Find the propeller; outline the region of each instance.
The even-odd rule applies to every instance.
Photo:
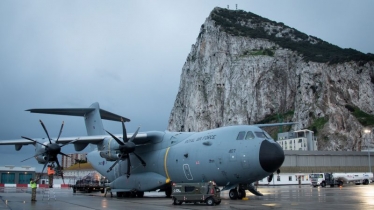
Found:
[[[124,118],[121,118],[123,134],[123,142],[115,136],[108,131],[106,130],[107,133],[119,144],[120,158],[116,160],[112,166],[106,172],[110,172],[113,168],[119,161],[127,159],[127,178],[129,178],[130,174],[131,161],[130,158],[130,153],[134,154],[141,162],[143,166],[146,166],[146,162],[138,155],[135,153],[135,149],[136,145],[133,142],[140,128],[140,126],[129,140],[127,137],[127,134],[123,119]]]
[[[57,155],[59,154],[71,158],[71,157],[61,152],[61,148],[67,145],[75,142],[76,140],[63,144],[59,145],[58,141],[61,135],[64,124],[64,122],[63,121],[56,141],[57,142],[53,142],[49,135],[49,134],[42,120],[39,120],[48,138],[50,144],[46,144],[46,145],[28,137],[22,136],[21,137],[28,140],[32,141],[37,144],[43,145],[45,148],[45,150],[31,157],[21,161],[22,162],[37,156],[41,155],[45,155],[46,157],[46,161],[44,165],[41,173],[42,173],[49,162],[56,162],[57,165],[60,170],[61,168]],[[61,176],[64,183],[64,179],[62,173],[61,172]]]

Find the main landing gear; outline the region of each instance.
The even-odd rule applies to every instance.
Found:
[[[232,188],[229,192],[229,196],[231,200],[241,199],[246,197],[246,194],[245,189],[241,188],[240,187],[238,191],[235,187],[233,190]]]

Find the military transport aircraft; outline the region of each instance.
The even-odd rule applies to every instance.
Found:
[[[164,191],[167,196],[171,196],[171,182],[199,182],[214,181],[225,190],[229,190],[230,199],[245,198],[245,189],[257,195],[263,195],[254,188],[253,183],[270,175],[279,169],[285,158],[283,150],[261,127],[286,125],[291,125],[297,123],[284,123],[228,126],[200,132],[185,132],[151,131],[137,133],[139,128],[132,134],[127,134],[124,122],[129,122],[129,119],[101,109],[98,103],[94,103],[88,108],[35,109],[25,110],[34,113],[80,116],[84,117],[88,136],[80,137],[64,137],[57,141],[62,144],[73,143],[76,151],[82,151],[89,143],[97,145],[97,149],[87,154],[87,159],[98,172],[110,181],[109,185],[113,192],[117,192],[117,196],[134,196],[143,197],[145,191],[152,191],[157,190]],[[119,135],[114,135],[104,129],[102,119],[122,122],[123,133]],[[21,149],[22,145],[35,144],[37,140],[21,140],[12,140],[0,141],[0,145],[14,144],[17,150]],[[36,151],[36,159],[45,159],[41,153]],[[47,141],[44,145],[51,145]]]

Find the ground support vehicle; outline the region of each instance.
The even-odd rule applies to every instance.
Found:
[[[75,185],[71,185],[69,186],[73,189],[73,193],[75,193],[78,191],[82,191],[87,193],[101,191],[99,192],[104,193],[105,191],[105,186],[102,184],[101,184],[99,180],[94,180],[85,178],[76,181]]]
[[[373,178],[373,173],[362,173],[358,172],[360,173],[313,173],[308,176],[310,176],[311,184],[314,187],[320,186],[323,187],[330,185],[330,187],[339,186],[343,186],[344,183],[354,183],[357,185],[361,184],[366,185],[370,184],[370,183]]]
[[[204,203],[210,206],[215,205],[219,205],[221,202],[220,192],[221,192],[214,182],[204,182],[200,183],[173,183],[172,188],[172,195],[173,204],[176,205],[180,205],[184,202],[185,203],[193,203],[195,204],[200,203]]]

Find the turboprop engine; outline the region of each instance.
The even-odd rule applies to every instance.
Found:
[[[103,151],[99,153],[101,154],[99,155],[103,158],[104,158],[108,161],[115,161],[121,158],[122,156],[121,154],[116,152],[117,151]]]

